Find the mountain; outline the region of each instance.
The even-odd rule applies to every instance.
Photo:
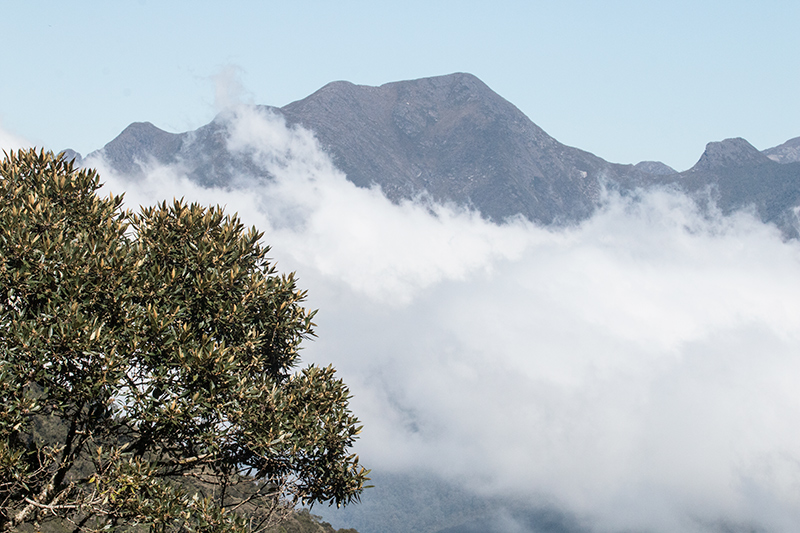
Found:
[[[613,165],[587,152],[561,144],[542,130],[519,110],[472,75],[460,73],[446,76],[391,83],[377,87],[360,86],[345,82],[331,83],[310,96],[280,109],[291,123],[299,123],[313,131],[351,181],[360,186],[378,183],[390,199],[409,198],[424,190],[438,200],[448,200],[477,207],[484,215],[498,221],[517,214],[539,222],[549,223],[579,219],[589,215],[599,200],[602,179],[633,175],[644,177],[643,173],[630,166]]]
[[[284,117],[289,125],[298,124],[312,130],[325,150],[350,181],[363,188],[377,183],[391,200],[410,199],[425,191],[435,199],[475,207],[486,217],[498,221],[520,214],[539,223],[565,223],[590,216],[598,204],[604,181],[646,182],[654,175],[663,175],[666,165],[656,163],[643,167],[611,164],[590,153],[561,144],[538,127],[519,110],[470,74],[459,74],[391,83],[374,88],[341,81],[330,83],[308,97],[279,108],[261,106]],[[192,132],[171,135],[148,123],[133,123],[95,155],[102,155],[114,170],[133,175],[149,161],[167,164],[181,162],[192,179],[206,186],[229,184],[237,172],[257,172],[245,158],[233,156],[226,149],[227,129],[223,114],[211,123]]]
[[[776,224],[787,237],[799,237],[797,217],[793,209],[800,205],[800,162],[778,163],[768,155],[769,151],[761,152],[741,137],[709,143],[698,162],[688,171],[662,178],[661,182],[674,184],[702,200],[712,199],[717,207],[725,214],[744,208],[753,208],[762,221]]]
[[[697,164],[682,174],[660,162],[646,161],[633,165],[612,164],[590,153],[558,142],[472,74],[457,74],[389,83],[374,88],[341,81],[330,83],[309,96],[280,108],[258,106],[282,117],[290,125],[300,125],[311,130],[337,167],[358,187],[379,186],[392,201],[414,198],[424,192],[434,199],[469,206],[480,211],[483,216],[499,222],[518,214],[542,224],[568,224],[588,218],[599,205],[604,186],[624,191],[656,185],[678,187],[701,197],[714,199],[724,212],[753,206],[762,220],[778,224],[788,236],[799,236],[792,208],[800,205],[800,137],[761,153],[742,138],[709,143]],[[245,155],[231,153],[227,148],[229,122],[223,112],[210,123],[194,131],[176,134],[166,132],[147,122],[132,124],[98,152],[114,170],[131,175],[141,174],[148,163],[179,164],[191,179],[204,186],[230,186],[239,174],[258,175],[261,170]]]
[[[127,174],[135,172],[139,167],[137,160],[151,158],[162,164],[173,162],[175,154],[183,144],[184,135],[168,133],[147,122],[138,122],[130,125],[117,137],[103,148],[103,152],[108,161],[113,162],[114,169],[119,172]]]

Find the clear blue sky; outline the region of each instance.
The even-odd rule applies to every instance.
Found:
[[[56,151],[69,146],[85,154],[107,143],[132,121],[149,121],[168,131],[185,131],[209,122],[215,114],[214,76],[230,66],[238,67],[246,101],[281,106],[306,96],[328,82],[342,79],[369,85],[461,71],[472,72],[561,142],[586,149],[608,160],[625,163],[657,158],[682,171],[698,160],[706,142],[741,135],[761,150],[800,135],[800,2],[792,1],[430,1],[381,2],[369,1],[220,2],[131,0],[61,2],[57,1],[3,1],[0,34],[0,129]]]

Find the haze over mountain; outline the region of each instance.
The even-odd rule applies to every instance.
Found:
[[[328,84],[310,96],[280,108],[265,106],[259,108],[282,117],[289,126],[299,125],[312,131],[338,168],[358,187],[378,186],[393,201],[427,195],[435,201],[467,206],[498,222],[517,215],[543,224],[564,224],[586,219],[601,203],[602,189],[608,187],[626,191],[638,187],[670,184],[697,195],[713,198],[726,213],[753,205],[762,221],[778,224],[787,236],[798,236],[793,208],[800,204],[800,137],[761,153],[741,138],[710,144],[695,166],[680,174],[661,162],[646,161],[635,165],[610,163],[588,152],[559,143],[516,108],[471,74],[458,74],[390,83],[374,88],[341,81]],[[148,163],[180,164],[191,179],[205,186],[226,186],[242,175],[258,176],[261,171],[243,154],[232,154],[226,147],[230,114],[223,112],[213,122],[192,132],[169,134],[148,123],[133,123],[97,153],[115,170],[127,174],[142,173]]]

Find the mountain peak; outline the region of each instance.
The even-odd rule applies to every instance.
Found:
[[[364,188],[377,184],[390,199],[414,198],[425,190],[432,198],[476,207],[488,218],[499,221],[519,214],[544,223],[577,219],[588,215],[599,194],[599,175],[613,172],[608,163],[593,155],[563,145],[548,135],[513,105],[472,74],[459,72],[446,75],[387,83],[377,87],[341,82],[330,83],[311,95],[280,108],[288,124],[299,124],[313,131],[320,143],[351,182]]]
[[[763,151],[762,153],[772,160],[781,163],[800,162],[800,137],[791,139],[780,145]]]
[[[662,176],[674,174],[678,174],[676,170],[660,161],[642,161],[633,166],[636,169],[651,175]]]
[[[766,162],[772,162],[769,158],[760,152],[745,139],[736,137],[738,138],[731,138],[718,142],[710,142],[706,145],[706,149],[697,163],[691,170],[695,171],[700,170],[704,171],[728,167],[745,165],[762,164]]]
[[[468,102],[485,102],[503,100],[474,75],[460,72],[451,74],[411,80],[396,81],[377,86],[358,85],[347,81],[335,81],[327,84],[306,98],[290,103],[281,109],[288,115],[306,115],[310,113],[339,114],[344,109],[349,109],[353,113],[391,113],[397,111],[396,107],[415,106],[446,108],[459,107]],[[436,110],[426,108],[427,112]]]
[[[149,122],[135,122],[126,127],[117,137],[105,145],[101,151],[106,160],[117,170],[124,173],[134,173],[141,163],[151,157],[162,163],[168,163],[182,143],[182,135],[170,133],[160,129]]]

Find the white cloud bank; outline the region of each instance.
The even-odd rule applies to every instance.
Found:
[[[307,345],[306,360],[335,364],[354,393],[353,407],[366,426],[357,450],[368,467],[385,471],[425,470],[487,494],[553,504],[579,516],[597,530],[700,531],[719,520],[793,532],[800,519],[800,248],[748,215],[703,217],[686,197],[657,191],[634,198],[609,197],[607,207],[579,227],[550,231],[520,220],[498,227],[473,213],[423,202],[392,204],[377,190],[357,189],[337,171],[308,131],[286,127],[279,118],[241,108],[230,114],[229,150],[252,157],[273,179],[243,178],[232,190],[200,189],[181,176],[178,168],[153,168],[146,179],[133,184],[104,171],[109,190],[126,190],[129,207],[181,196],[207,204],[222,204],[262,230],[282,270],[296,270],[318,313],[319,339]]]

